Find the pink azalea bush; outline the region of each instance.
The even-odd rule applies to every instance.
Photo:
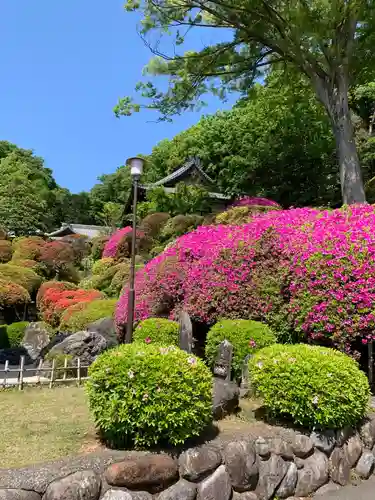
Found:
[[[358,205],[338,210],[319,210],[310,208],[270,211],[253,217],[249,223],[239,226],[206,226],[180,237],[173,246],[147,264],[136,276],[136,319],[141,320],[153,316],[168,315],[172,320],[183,307],[197,321],[212,324],[222,317],[262,320],[273,327],[281,340],[306,340],[326,345],[333,345],[351,353],[358,343],[366,343],[375,325],[375,209],[369,205]],[[127,289],[117,305],[116,319],[119,331],[123,331],[127,316]]]
[[[281,208],[279,204],[276,202],[272,200],[262,197],[253,197],[245,196],[236,200],[232,205],[232,207],[241,206],[251,206],[249,207],[255,206],[270,207]]]
[[[113,233],[109,239],[106,243],[103,251],[102,258],[106,258],[108,257],[115,258],[118,246],[120,243],[122,239],[127,233],[131,232],[131,227],[127,226],[127,227],[120,229]]]

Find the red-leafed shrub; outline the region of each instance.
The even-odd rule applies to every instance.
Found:
[[[43,302],[46,292],[51,289],[62,291],[67,290],[77,290],[77,286],[75,284],[68,282],[51,280],[53,281],[48,281],[42,284],[39,289],[36,298],[36,304],[38,309],[43,310],[44,306]]]
[[[4,279],[0,279],[0,309],[5,309],[10,307],[14,307],[21,306],[29,302],[30,302],[30,296],[27,290],[23,287],[14,282],[8,281]]]
[[[127,227],[120,229],[115,232],[111,235],[104,248],[102,257],[110,257],[115,258],[118,246],[123,237],[124,236],[128,233],[131,232],[131,227]]]
[[[0,240],[0,262],[5,263],[11,260],[12,256],[12,246],[10,241],[4,240]]]
[[[42,302],[43,303],[42,314],[42,319],[53,326],[58,326],[61,320],[62,314],[70,307],[76,304],[86,302],[90,302],[94,300],[103,299],[104,295],[97,290],[84,290],[80,289],[74,290],[59,290],[51,288],[45,292]]]
[[[36,260],[39,256],[42,248],[46,242],[43,238],[36,236],[29,237],[21,237],[13,239],[12,245],[14,252],[13,258],[18,259],[29,259]]]
[[[136,276],[136,320],[159,315],[154,311],[164,304],[163,316],[167,315],[173,319],[181,308],[185,309],[193,319],[210,325],[222,318],[259,320],[270,325],[280,340],[305,340],[339,348],[353,354],[361,343],[366,344],[373,335],[375,323],[375,208],[370,205],[356,205],[336,210],[297,209],[285,210],[273,210],[263,214],[253,216],[249,223],[236,226],[223,225],[202,227],[181,237],[162,254],[148,263]],[[125,288],[117,306],[116,320],[120,331],[127,320],[127,292]]]
[[[43,265],[44,265],[49,275],[54,275],[58,276],[71,265],[74,263],[75,257],[73,249],[71,245],[65,242],[61,241],[52,241],[44,244],[42,248],[38,257],[38,261]]]

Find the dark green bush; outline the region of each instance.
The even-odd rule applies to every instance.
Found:
[[[172,345],[179,346],[179,323],[163,318],[150,318],[140,322],[135,330],[133,338],[135,342],[152,343],[156,343],[167,346]]]
[[[157,212],[148,215],[143,219],[140,225],[140,229],[153,238],[157,238],[161,231],[164,226],[170,217],[169,213],[161,212]]]
[[[244,359],[249,354],[253,354],[258,350],[264,347],[275,343],[276,339],[273,333],[267,325],[256,321],[248,320],[222,320],[214,325],[208,332],[206,343],[206,356],[209,366],[213,367],[216,359],[219,344],[226,339],[233,345],[232,375],[235,380],[240,377]]]
[[[251,380],[257,394],[263,398],[264,404],[271,415],[285,417],[300,425],[310,428],[342,428],[346,426],[355,426],[365,415],[368,405],[370,393],[369,385],[365,375],[359,368],[357,363],[347,355],[332,349],[303,344],[291,345],[285,345],[275,344],[260,351],[250,360],[249,365]]]
[[[202,222],[204,218],[198,215],[177,215],[167,221],[163,228],[161,232],[161,236],[163,240],[167,240],[174,237],[180,236],[198,227]]]
[[[11,324],[7,326],[7,334],[9,341],[10,347],[14,348],[15,347],[19,347],[23,339],[25,330],[26,328],[29,324],[29,322],[25,321],[21,322],[16,322]]]
[[[199,435],[210,422],[212,417],[212,377],[208,369],[201,360],[173,346],[169,347],[134,343],[123,345],[105,352],[96,359],[89,369],[90,379],[87,384],[89,403],[96,425],[102,437],[110,446],[117,447],[134,446],[138,448],[145,448],[160,444],[178,445],[190,438]]]

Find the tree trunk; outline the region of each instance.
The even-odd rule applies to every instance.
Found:
[[[348,79],[343,73],[336,77],[334,84],[324,81],[320,78],[315,80],[315,87],[318,97],[324,105],[331,120],[334,135],[335,139],[340,171],[340,180],[343,204],[366,203],[364,187],[362,174],[355,141],[354,130],[351,118],[348,101]]]

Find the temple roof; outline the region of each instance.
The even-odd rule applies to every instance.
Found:
[[[58,238],[69,235],[74,234],[78,234],[86,236],[90,239],[102,233],[107,231],[108,228],[103,226],[91,225],[78,224],[68,223],[64,223],[60,228],[46,235],[47,236],[53,238]]]

